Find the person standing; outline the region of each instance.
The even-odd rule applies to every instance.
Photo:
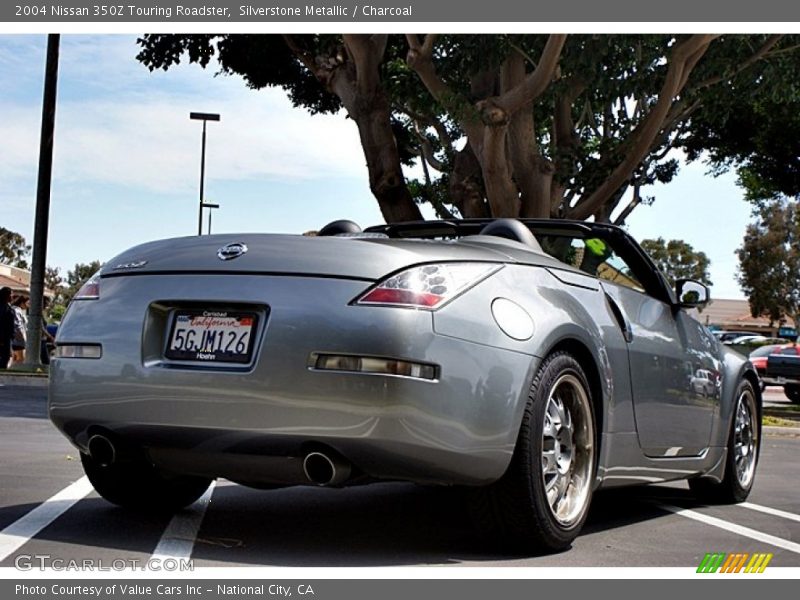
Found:
[[[29,305],[29,297],[20,295],[12,302],[12,306],[15,316],[15,328],[12,340],[13,364],[24,363],[25,357],[28,317],[27,312]]]
[[[11,299],[11,288],[4,287],[0,289],[0,369],[7,369],[10,360],[12,351],[12,339],[14,335],[16,322],[15,314],[9,303]]]

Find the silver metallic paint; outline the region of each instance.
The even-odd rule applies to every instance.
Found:
[[[371,477],[451,484],[484,484],[501,477],[511,459],[530,383],[542,358],[562,346],[584,355],[597,392],[594,399],[600,446],[597,483],[606,487],[700,475],[720,478],[736,386],[741,379],[754,373],[748,363],[686,320],[690,317],[662,301],[595,279],[513,241],[475,235],[455,242],[258,235],[218,235],[155,242],[134,248],[109,261],[110,265],[147,261],[130,274],[103,270],[100,300],[73,302],[58,332],[59,344],[98,343],[104,347],[101,360],[55,359],[51,368],[50,415],[55,424],[82,450],[94,431],[104,430],[150,450],[151,458],[163,467],[257,484],[299,482],[298,456],[319,444],[334,449]],[[170,310],[191,303],[249,308],[262,314],[251,364],[215,366],[178,364],[162,359]],[[490,261],[506,266],[436,312],[350,304],[377,279],[415,264],[451,260]],[[309,370],[308,361],[313,352],[383,356],[435,364],[441,369],[439,381]],[[691,350],[698,362],[722,372],[718,394],[702,399],[679,386],[676,367]],[[490,311],[493,299],[510,298],[534,319],[536,333],[528,340],[512,339],[497,326]],[[234,241],[246,243],[250,252],[224,264],[215,255],[220,246]],[[677,448],[688,448],[692,456],[663,456]],[[668,366],[653,371],[653,355]],[[630,323],[627,333],[613,303]]]

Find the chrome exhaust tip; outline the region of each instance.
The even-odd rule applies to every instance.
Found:
[[[106,437],[102,435],[96,434],[89,439],[87,446],[89,454],[93,460],[97,462],[100,466],[105,467],[112,465],[115,462],[117,453],[114,444]]]
[[[349,463],[337,458],[329,456],[321,452],[311,452],[303,459],[303,470],[308,481],[316,485],[323,486],[329,486],[342,484],[350,477],[351,469]]]

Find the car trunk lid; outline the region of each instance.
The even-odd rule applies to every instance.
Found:
[[[446,243],[421,240],[391,240],[381,237],[322,237],[270,234],[217,234],[209,236],[198,236],[155,241],[132,248],[113,258],[103,267],[102,276],[116,276],[133,274],[226,273],[280,274],[351,278],[374,281],[405,267],[419,263],[449,261],[488,261],[509,262],[509,256],[496,250],[452,242]]]

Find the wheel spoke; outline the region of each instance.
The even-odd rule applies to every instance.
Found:
[[[542,467],[544,475],[549,475],[557,473],[557,465],[555,455],[555,450],[544,452],[542,454]]]

